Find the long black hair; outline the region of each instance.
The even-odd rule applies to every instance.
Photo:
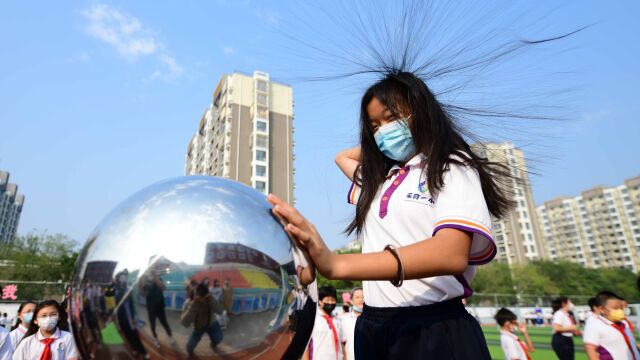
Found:
[[[565,305],[569,302],[569,299],[565,296],[560,296],[552,301],[551,305],[552,307],[552,312],[554,313],[561,309]]]
[[[31,301],[28,301],[21,303],[17,311],[17,321],[15,325],[10,329],[13,330],[14,330],[19,327],[19,326],[22,322],[22,320],[20,318],[20,314],[24,308],[26,306],[30,304],[36,305],[36,303]]]
[[[58,323],[60,321],[61,317],[60,317],[62,313],[60,305],[57,301],[53,300],[46,300],[37,304],[35,311],[34,309],[34,314],[33,319],[29,326],[29,328],[23,339],[27,339],[26,338],[38,332],[39,327],[34,320],[36,320],[39,312],[46,307],[54,307],[58,311],[59,317]]]
[[[426,155],[426,160],[422,165],[431,197],[436,197],[444,185],[444,174],[452,163],[468,166],[476,170],[479,176],[484,197],[491,215],[500,219],[514,204],[509,193],[497,182],[513,178],[508,168],[501,163],[492,162],[474,153],[451,116],[438,101],[425,82],[411,72],[398,71],[390,73],[367,89],[362,98],[360,113],[360,136],[361,154],[360,165],[353,178],[361,189],[354,217],[346,230],[350,235],[354,230],[358,236],[363,228],[366,216],[379,187],[383,183],[390,168],[395,162],[384,155],[379,149],[374,138],[374,133],[367,110],[369,103],[375,98],[388,108],[395,119],[411,114],[411,119],[408,123],[417,153]]]

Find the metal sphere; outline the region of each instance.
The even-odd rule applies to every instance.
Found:
[[[116,207],[94,230],[80,254],[72,282],[69,303],[70,327],[83,358],[112,359],[181,359],[193,356],[202,359],[228,358],[233,359],[258,359],[299,358],[308,342],[315,317],[317,294],[314,283],[308,287],[301,286],[296,275],[297,266],[307,266],[300,251],[289,238],[268,204],[264,195],[245,185],[222,178],[203,176],[185,176],[158,182],[136,193]]]

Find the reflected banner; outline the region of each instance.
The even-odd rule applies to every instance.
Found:
[[[296,269],[307,265],[300,251],[285,232],[282,225],[274,215],[264,195],[245,185],[227,179],[205,176],[185,176],[162,181],[143,189],[122,202],[105,217],[90,235],[80,254],[72,281],[69,304],[71,330],[84,359],[188,359],[299,359],[310,338],[315,317],[317,294],[315,283],[302,287],[296,274]]]

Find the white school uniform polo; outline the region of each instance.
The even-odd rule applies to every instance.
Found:
[[[342,347],[342,332],[340,320],[335,317],[331,317],[336,331],[335,336],[327,320],[320,309],[317,308],[314,326],[308,347],[311,360],[343,360]]]
[[[500,341],[502,349],[505,355],[505,360],[528,360],[527,356],[522,346],[519,341],[519,338],[515,334],[502,330],[500,332]]]
[[[422,165],[426,158],[422,155],[416,155],[403,167],[396,165],[390,170],[387,179],[377,192],[366,217],[362,233],[363,253],[381,252],[388,243],[397,247],[410,245],[434,236],[440,229],[453,228],[473,233],[468,267],[462,275],[454,276],[439,276],[421,279],[405,280],[401,287],[397,288],[388,281],[363,281],[363,288],[367,304],[376,307],[418,306],[440,302],[459,297],[469,297],[472,293],[470,284],[475,275],[475,265],[487,263],[495,257],[496,247],[491,235],[491,218],[484,198],[477,171],[469,167],[452,163],[443,175],[444,185],[436,198],[432,197],[427,188],[426,178],[422,171]],[[360,188],[353,182],[347,200],[354,205],[358,201]]]
[[[552,324],[556,324],[561,326],[562,327],[570,327],[568,326],[574,325],[574,323],[571,319],[568,314],[561,310],[557,310],[553,315],[553,317]],[[568,331],[570,332],[563,332],[561,333],[563,336],[570,337],[574,336],[574,332]]]
[[[344,314],[340,319],[343,338],[342,339],[345,346],[345,352],[348,360],[351,360],[355,359],[354,351],[355,331],[355,327],[358,316],[356,316],[353,312],[349,312]]]
[[[78,352],[72,335],[68,332],[57,329],[52,337],[55,339],[50,345],[52,357],[52,360],[78,360]],[[39,359],[46,346],[40,341],[44,339],[39,330],[37,333],[26,338],[20,342],[13,355],[13,360],[26,360]]]
[[[10,360],[12,356],[13,351],[13,347],[9,331],[4,328],[5,327],[0,327],[0,360]]]
[[[16,349],[18,345],[28,330],[25,326],[21,323],[16,329],[12,330],[10,334],[12,345],[12,353]]]
[[[622,333],[614,328],[612,322],[601,316],[596,316],[585,326],[583,334],[583,342],[586,344],[590,344],[596,346],[601,358],[610,358],[616,360],[623,360],[632,359],[631,353]]]

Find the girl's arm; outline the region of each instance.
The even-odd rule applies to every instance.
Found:
[[[338,166],[347,177],[352,181],[354,180],[354,175],[357,168],[360,162],[360,146],[356,146],[356,147],[344,150],[337,154],[335,161]]]
[[[555,332],[573,332],[577,330],[577,327],[574,325],[566,326],[562,326],[558,324],[554,323],[553,326],[554,333]]]
[[[525,324],[520,324],[519,327],[520,332],[522,333],[525,338],[527,349],[528,352],[533,352],[535,351],[533,343],[529,335]]]
[[[317,231],[314,225],[307,220],[292,206],[270,194],[268,200],[273,204],[275,213],[287,220],[286,231],[307,250],[318,270],[322,275],[330,279],[355,280],[395,280],[398,276],[398,263],[394,256],[388,251],[363,254],[336,254],[329,250]],[[462,274],[467,267],[471,243],[471,234],[460,230],[446,228],[437,232],[435,236],[404,247],[398,248],[403,264],[406,279],[414,279],[444,275]]]

